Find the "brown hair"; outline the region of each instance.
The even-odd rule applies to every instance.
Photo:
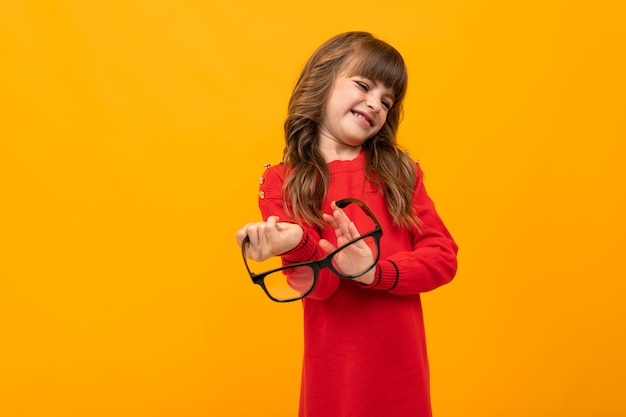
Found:
[[[405,95],[407,83],[407,73],[403,58],[395,48],[365,32],[348,32],[333,37],[320,46],[307,61],[292,93],[284,126],[286,143],[283,153],[283,159],[289,171],[283,189],[283,204],[287,213],[295,219],[301,219],[310,224],[321,226],[322,203],[328,187],[330,176],[326,161],[318,148],[318,126],[336,77],[343,71],[348,70],[348,76],[357,75],[383,83],[394,91],[394,104],[388,112],[386,122],[377,134],[363,144],[366,162],[366,174],[369,180],[375,183],[384,194],[389,211],[396,225],[407,227],[419,227],[420,223],[412,204],[412,194],[416,179],[415,162],[397,146],[396,135],[402,116],[402,101]]]

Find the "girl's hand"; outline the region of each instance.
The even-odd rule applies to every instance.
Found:
[[[337,207],[334,202],[330,204],[333,211],[332,215],[327,214],[323,214],[323,218],[328,224],[334,228],[337,239],[337,248],[329,241],[325,239],[320,240],[319,245],[327,254],[347,243],[361,236],[355,225],[341,208]],[[361,240],[347,247],[334,257],[335,264],[342,273],[348,275],[352,275],[361,271],[371,265],[374,257],[371,250],[367,244]],[[375,277],[375,268],[373,268],[362,276],[353,280],[366,284],[372,283]]]
[[[248,236],[250,243],[246,250],[247,257],[259,262],[284,253],[296,247],[300,242],[304,233],[302,227],[296,224],[282,222],[278,222],[278,216],[270,216],[266,222],[260,222],[248,223],[236,232],[237,245],[241,246],[245,237]]]

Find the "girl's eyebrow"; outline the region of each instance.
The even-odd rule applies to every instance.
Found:
[[[389,91],[383,95],[389,98],[393,101],[397,100],[396,99],[395,91],[391,88],[386,85],[387,84],[381,83],[376,83],[382,86]]]
[[[384,94],[385,97],[390,99],[394,104],[396,100],[396,96],[395,93],[391,87],[387,86],[387,84],[381,81],[376,80],[372,78],[358,74],[355,74],[350,77],[358,78],[373,83],[377,86],[382,86],[386,89],[390,91],[389,92]]]
[[[364,79],[369,81],[377,85],[378,86],[382,86],[391,92],[388,94],[387,95],[391,97],[391,98],[395,100],[395,93],[391,87],[390,87],[385,83],[381,81],[373,79],[372,78],[360,75],[355,75],[356,77]]]

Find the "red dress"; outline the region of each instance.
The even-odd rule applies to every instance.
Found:
[[[420,293],[432,290],[451,281],[456,272],[457,246],[439,216],[423,185],[423,173],[417,164],[418,175],[413,200],[419,217],[423,224],[423,231],[401,229],[393,225],[382,194],[365,176],[365,160],[363,150],[355,160],[329,162],[331,179],[323,207],[324,212],[331,213],[330,202],[348,197],[357,198],[369,206],[379,221],[383,231],[375,281],[369,286],[336,277],[328,269],[321,271],[315,290],[303,300],[304,320],[304,353],[299,417],[430,417],[429,373]],[[281,194],[286,168],[282,164],[266,169],[258,203],[265,221],[269,215],[278,215],[282,221],[288,220],[282,206]],[[304,225],[305,234],[300,245],[283,256],[287,262],[302,262],[321,258],[325,255],[318,245],[320,237],[336,242],[334,231],[329,227],[322,230]],[[368,232],[370,222],[357,206],[351,205],[344,209],[362,234]]]

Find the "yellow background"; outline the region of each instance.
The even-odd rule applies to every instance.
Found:
[[[454,283],[424,296],[432,377],[433,406],[437,417],[626,416],[625,303],[625,83],[623,10],[608,2],[540,0],[506,2],[485,0],[321,2],[276,1],[2,0],[0,4],[0,415],[10,417],[294,416],[297,407],[301,349],[301,306],[273,304],[247,278],[233,235],[241,225],[259,218],[256,203],[257,179],[265,164],[279,161],[287,100],[299,71],[313,49],[333,34],[348,30],[366,30],[394,44],[406,58],[411,78],[400,140],[423,165],[432,198],[460,246],[460,270]]]

